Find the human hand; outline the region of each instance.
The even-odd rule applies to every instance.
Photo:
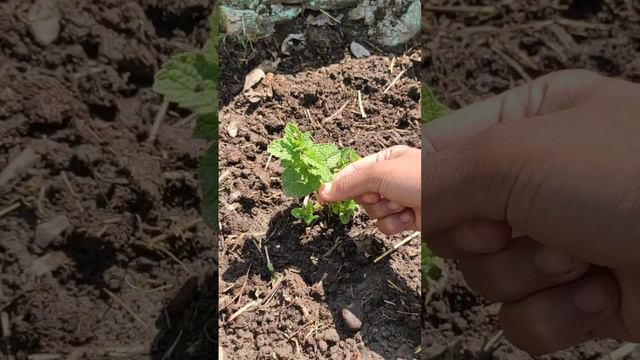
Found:
[[[349,165],[333,177],[334,181],[321,187],[318,194],[318,199],[322,202],[332,202],[353,199],[372,217],[378,219],[376,223],[379,230],[386,234],[393,234],[408,230],[420,230],[421,221],[420,183],[421,173],[421,150],[406,146],[394,146],[380,152],[363,158]]]
[[[490,299],[501,302],[500,320],[506,336],[517,346],[533,354],[547,353],[565,348],[594,337],[611,338],[640,342],[640,85],[604,77],[584,71],[565,71],[548,75],[498,96],[455,112],[424,127],[422,200],[424,209],[423,230],[429,246],[438,255],[460,260],[460,267],[469,286]]]

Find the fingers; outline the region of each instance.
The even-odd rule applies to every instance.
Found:
[[[506,246],[512,235],[511,227],[507,223],[481,220],[471,222],[428,236],[426,242],[430,249],[438,256],[453,259],[462,259],[475,257],[479,255],[493,253],[497,252]]]
[[[594,81],[602,77],[596,73],[580,70],[569,70],[548,74],[526,84],[515,88],[494,97],[467,107],[452,113],[440,119],[423,126],[423,142],[428,145],[422,147],[428,151],[438,151],[468,139],[490,128],[496,124],[559,112],[585,100],[585,95],[592,87]]]
[[[369,216],[376,219],[386,217],[393,214],[398,213],[405,209],[405,206],[389,200],[387,199],[383,199],[373,204],[365,204],[362,206],[363,208]]]
[[[608,274],[588,274],[583,278],[568,284],[542,291],[519,302],[504,303],[500,311],[500,322],[507,338],[516,346],[534,355],[561,350],[587,340],[602,327],[610,327],[618,308],[619,300],[619,292],[617,284]]]
[[[484,218],[503,221],[512,191],[519,181],[538,181],[544,174],[533,172],[542,168],[541,158],[549,149],[547,124],[558,121],[560,111],[586,100],[596,79],[602,79],[597,75],[582,71],[570,71],[552,74],[493,98],[465,108],[424,126],[423,131],[423,149],[432,149],[430,153],[425,150],[422,159],[422,202],[423,214],[430,214],[423,219],[423,227],[426,233],[432,233],[471,219]]]
[[[415,215],[411,209],[406,209],[398,213],[393,214],[383,218],[377,219],[376,224],[377,228],[383,233],[388,235],[392,235],[406,231],[411,230],[418,230],[415,226]]]
[[[348,166],[336,175],[333,182],[322,186],[318,194],[318,199],[322,202],[332,202],[355,198],[365,203],[377,200],[373,194],[377,194],[379,198],[389,198],[406,205],[419,205],[420,193],[420,150],[403,146],[394,146],[379,153],[368,156]]]
[[[496,253],[479,256],[461,261],[460,267],[468,286],[477,293],[495,301],[514,301],[522,299],[539,291],[572,281],[582,276],[588,270],[588,264],[572,258],[563,253],[544,246],[526,237],[512,239],[504,249]]]
[[[383,150],[377,153],[369,155],[352,163],[348,165],[334,176],[334,181],[342,177],[348,176],[353,174],[376,163],[397,158],[411,149],[410,147],[403,145],[397,145]]]

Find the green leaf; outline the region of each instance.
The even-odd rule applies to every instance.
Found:
[[[441,117],[445,115],[449,112],[449,109],[438,101],[433,93],[430,88],[423,84],[422,89],[422,97],[421,102],[422,118],[422,122],[425,123],[432,121]]]
[[[284,140],[289,143],[293,143],[292,144],[300,139],[302,135],[302,133],[296,125],[292,123],[288,123],[285,127],[284,134]]]
[[[303,197],[312,193],[320,187],[321,183],[318,177],[308,173],[309,172],[302,171],[292,167],[288,167],[283,171],[282,178],[282,185],[285,195],[293,197]]]
[[[210,113],[208,114],[198,115],[195,128],[193,133],[193,137],[199,139],[210,141],[217,139],[218,135],[218,113]]]
[[[360,159],[360,157],[355,151],[350,148],[346,148],[342,149],[339,155],[339,160],[333,170],[335,174],[336,171],[337,172],[341,170],[349,164]]]
[[[167,99],[195,112],[201,114],[216,113],[218,108],[217,99],[217,64],[209,61],[200,53],[186,53],[174,57],[169,60],[157,74],[154,85],[154,90],[164,95]]]
[[[293,147],[289,143],[282,140],[277,140],[270,143],[267,149],[268,153],[279,159],[287,161],[292,161],[295,154]]]
[[[310,202],[305,205],[305,206],[297,208],[292,209],[291,213],[294,217],[302,220],[308,225],[312,224],[316,220],[320,217],[314,214],[315,210],[315,206]]]
[[[344,201],[337,202],[332,204],[332,212],[337,215],[338,215],[340,220],[343,225],[345,225],[351,222],[353,217],[356,213],[358,211],[358,207],[356,203],[352,200],[348,200]]]
[[[201,159],[199,167],[199,177],[203,194],[202,205],[202,215],[205,221],[212,229],[217,230],[218,228],[218,149],[217,144],[211,144]]]

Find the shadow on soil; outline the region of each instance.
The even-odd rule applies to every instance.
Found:
[[[308,227],[290,215],[292,206],[277,213],[271,220],[263,244],[268,248],[269,258],[276,272],[282,275],[291,270],[299,274],[305,283],[300,285],[311,288],[311,296],[316,300],[327,304],[331,312],[334,326],[342,340],[357,335],[348,329],[341,315],[341,310],[348,307],[363,323],[361,334],[364,345],[384,358],[391,356],[411,356],[414,348],[407,344],[418,345],[420,336],[419,297],[415,290],[407,286],[388,263],[389,257],[373,265],[373,259],[385,250],[382,240],[374,235],[358,236],[360,240],[370,244],[368,250],[370,257],[359,251],[353,238],[348,234],[350,227],[343,226],[338,221],[330,222],[326,230],[317,225]],[[257,239],[247,238],[240,253],[244,255],[244,260],[231,263],[222,277],[226,282],[234,282],[246,276],[258,276],[267,283],[271,280],[265,254],[259,252],[254,243]],[[399,349],[393,349],[394,354],[389,354],[389,338],[394,336],[404,338],[407,345]],[[390,334],[381,329],[390,325],[401,330],[401,334]],[[416,312],[415,316],[407,313]]]
[[[217,329],[218,324],[216,311],[218,299],[217,271],[214,267],[201,276],[194,276],[185,282],[175,296],[163,309],[155,323],[158,333],[152,345],[149,360],[210,360],[217,351],[218,344]]]

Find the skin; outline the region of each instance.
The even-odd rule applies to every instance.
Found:
[[[604,77],[586,71],[564,71],[550,74],[495,97],[470,106],[424,126],[421,165],[425,172],[417,191],[413,182],[419,167],[415,157],[409,158],[410,151],[388,159],[364,160],[339,176],[323,196],[332,202],[347,196],[358,198],[386,233],[409,228],[396,226],[397,214],[378,210],[386,202],[396,202],[419,218],[423,212],[429,215],[411,225],[421,226],[429,246],[437,255],[457,260],[468,284],[474,291],[502,304],[499,316],[506,336],[515,345],[532,354],[543,354],[563,349],[593,338],[612,338],[640,343],[640,167],[640,85]],[[422,203],[416,205],[406,193],[416,194],[422,188]]]

